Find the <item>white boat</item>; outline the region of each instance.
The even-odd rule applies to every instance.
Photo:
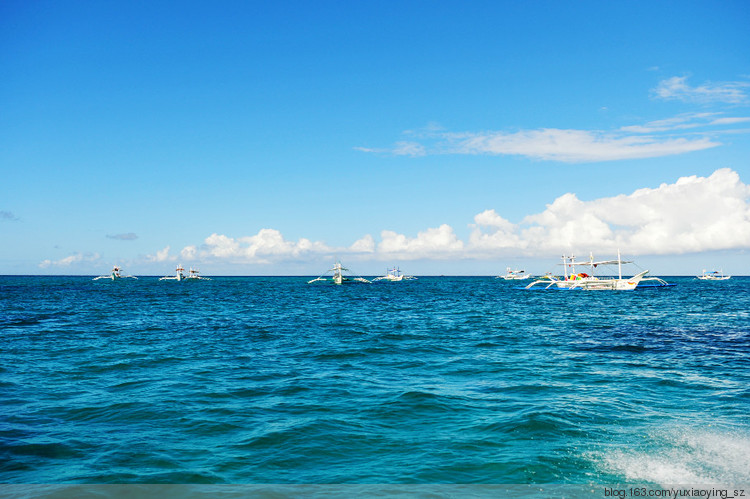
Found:
[[[724,275],[723,270],[707,272],[705,268],[704,270],[703,268],[702,275],[696,276],[697,279],[714,281],[727,280],[732,277],[728,275]]]
[[[619,250],[617,260],[611,260],[595,261],[591,253],[589,261],[576,261],[574,256],[563,255],[564,276],[562,280],[549,275],[542,279],[537,280],[528,285],[524,289],[541,288],[545,289],[592,290],[622,290],[627,291],[634,290],[649,271],[645,270],[629,278],[622,279],[622,264],[634,263],[630,261],[622,261]],[[606,265],[618,265],[618,277],[598,277],[593,275],[594,269]],[[575,266],[590,266],[590,273],[582,272],[576,272]]]
[[[96,277],[92,280],[108,279],[113,281],[128,278],[137,279],[137,277],[131,275],[127,275],[123,276],[121,273],[122,269],[116,265],[112,270],[110,274]]]
[[[183,274],[185,269],[180,265],[177,266],[176,271],[176,275],[172,276],[166,276],[159,278],[160,281],[165,280],[172,280],[181,281],[185,279],[187,277]]]
[[[501,276],[497,276],[496,278],[507,280],[523,280],[528,279],[533,277],[532,275],[525,272],[525,270],[512,270],[511,267],[506,267],[506,274]]]
[[[315,279],[308,281],[308,285],[317,282],[330,282],[334,284],[339,285],[350,282],[357,282],[369,283],[371,282],[361,277],[352,277],[343,275],[343,271],[349,271],[349,269],[343,267],[340,262],[336,262],[333,267],[324,274]],[[332,272],[332,276],[326,277],[329,272]]]
[[[189,274],[183,279],[187,280],[212,280],[209,278],[207,278],[199,275],[199,270],[191,268],[190,267]]]
[[[407,280],[414,280],[418,278],[412,276],[404,275],[397,266],[393,268],[386,270],[386,275],[377,277],[372,281],[380,281],[382,280],[392,282],[397,282]]]

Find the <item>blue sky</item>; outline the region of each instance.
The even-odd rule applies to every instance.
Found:
[[[337,258],[362,275],[380,273],[393,264],[412,274],[499,274],[508,264],[539,272],[552,270],[562,252],[611,257],[618,248],[657,274],[696,273],[712,265],[736,274],[750,274],[750,4],[744,1],[606,2],[34,2],[10,1],[0,6],[0,274],[99,274],[118,264],[135,274],[168,274],[177,263],[201,268],[205,275],[320,274]]]

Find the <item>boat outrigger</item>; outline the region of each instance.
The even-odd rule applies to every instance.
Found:
[[[630,261],[623,261],[618,249],[617,260],[609,260],[595,261],[591,253],[589,261],[576,261],[574,256],[563,256],[564,275],[562,279],[547,275],[542,279],[537,280],[528,285],[524,289],[556,289],[579,290],[617,290],[630,291],[636,289],[644,281],[653,281],[642,287],[656,287],[673,286],[658,277],[645,277],[649,271],[645,270],[629,278],[622,279],[622,264],[634,263]],[[618,265],[618,277],[597,277],[593,275],[594,269],[603,265]],[[576,272],[575,265],[590,267],[590,273],[582,272]]]
[[[723,270],[707,272],[706,269],[703,269],[702,275],[696,276],[697,279],[706,280],[716,281],[727,280],[732,276],[723,274]]]
[[[343,275],[342,271],[349,271],[349,269],[343,267],[340,262],[336,262],[333,267],[324,274],[315,279],[308,281],[308,285],[317,282],[330,282],[339,285],[350,282],[357,282],[370,283],[370,281],[361,277],[351,277]],[[333,272],[332,277],[325,277],[328,272]]]
[[[121,267],[114,266],[110,274],[96,277],[92,280],[108,279],[113,281],[128,278],[137,279],[137,277],[130,275],[124,275],[126,276],[121,275],[121,271],[122,271]]]
[[[191,268],[190,267],[189,274],[183,278],[188,281],[193,280],[212,280],[209,278],[207,278],[199,275],[199,270]]]
[[[412,276],[404,275],[397,266],[391,269],[387,269],[386,275],[374,278],[373,281],[380,281],[382,280],[392,282],[397,282],[407,280],[414,280],[418,278]]]
[[[165,280],[172,280],[181,281],[185,279],[186,277],[184,274],[184,269],[181,264],[177,266],[176,271],[176,275],[172,276],[166,276],[159,278],[160,281]]]
[[[511,267],[506,267],[506,274],[501,276],[495,277],[499,279],[510,280],[523,280],[528,279],[533,277],[532,275],[525,272],[525,270],[512,270]]]
[[[186,276],[184,273],[185,269],[179,264],[176,269],[176,274],[173,276],[167,276],[159,278],[160,281],[165,280],[187,281],[202,280],[211,280],[208,278],[206,278],[199,275],[199,270],[191,268]]]

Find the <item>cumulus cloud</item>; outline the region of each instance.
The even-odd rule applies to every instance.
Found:
[[[581,201],[575,193],[569,193],[555,199],[543,212],[528,216],[517,225],[478,225],[472,234],[468,251],[516,249],[532,254],[571,249],[615,252],[619,247],[632,253],[649,254],[675,254],[727,249],[750,248],[750,186],[742,183],[737,173],[729,169],[720,169],[708,177],[691,176],[678,179],[675,183],[640,189],[632,193],[589,201]]]
[[[151,262],[158,262],[173,261],[177,258],[169,255],[170,247],[168,244],[166,247],[161,250],[157,251],[155,255],[146,255],[146,259]]]
[[[695,103],[714,103],[743,104],[748,102],[748,96],[746,90],[750,86],[749,82],[730,82],[716,83],[708,82],[698,86],[690,86],[687,82],[687,76],[675,77],[662,80],[652,92],[656,98],[666,100],[676,100]]]
[[[55,261],[48,259],[46,259],[38,265],[40,268],[59,267],[69,267],[76,263],[87,262],[95,262],[100,259],[100,255],[97,253],[76,253]]]
[[[431,228],[419,233],[416,237],[410,238],[402,234],[387,230],[381,231],[381,241],[377,246],[377,253],[381,256],[388,258],[410,259],[431,258],[443,258],[459,256],[465,245],[455,234],[453,228],[445,223],[436,228]]]
[[[207,237],[201,246],[187,246],[181,251],[181,255],[187,259],[220,259],[240,263],[268,263],[290,259],[294,259],[309,255],[326,253],[331,252],[331,248],[320,242],[314,242],[301,237],[297,242],[286,240],[278,230],[265,228],[259,231],[256,235],[236,238],[221,234],[214,233]]]
[[[187,246],[179,253],[184,260],[212,260],[244,264],[264,264],[309,258],[340,256],[344,258],[380,260],[455,259],[492,259],[501,256],[547,256],[569,251],[614,254],[619,249],[628,254],[676,254],[717,250],[750,249],[750,185],[744,184],[732,169],[719,169],[709,176],[687,176],[659,186],[642,188],[631,193],[589,200],[581,199],[577,193],[567,193],[553,200],[542,211],[526,216],[515,224],[490,208],[478,213],[468,225],[470,233],[466,241],[459,238],[451,226],[444,224],[419,232],[414,236],[383,229],[378,239],[368,234],[345,247],[333,247],[303,238],[295,242],[284,238],[277,229],[263,229],[253,236],[235,237],[213,233],[200,244]],[[166,247],[153,258],[169,259],[169,247]]]
[[[138,239],[138,236],[134,233],[131,232],[129,233],[114,234],[112,235],[108,234],[106,237],[110,239],[129,241]]]
[[[468,246],[474,254],[501,249],[525,249],[526,245],[521,239],[518,233],[518,226],[512,223],[499,215],[493,210],[486,210],[474,217],[474,224],[471,224],[474,228],[470,236]]]
[[[198,255],[198,250],[196,246],[190,245],[182,249],[180,253],[181,257],[186,260],[195,260]]]
[[[376,246],[375,239],[370,235],[368,234],[353,243],[349,248],[352,252],[357,253],[371,253],[375,252]]]

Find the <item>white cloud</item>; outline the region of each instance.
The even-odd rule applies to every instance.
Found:
[[[542,160],[551,160],[572,163],[650,158],[680,154],[711,148],[720,145],[706,137],[694,138],[663,138],[635,135],[623,136],[616,134],[577,130],[543,129],[511,133],[495,132],[480,134],[462,134],[460,140],[455,142],[453,152],[461,154],[494,154],[519,155]]]
[[[138,237],[135,233],[129,232],[131,233],[125,233],[110,235],[109,233],[106,237],[110,239],[121,240],[129,241],[138,239]]]
[[[225,258],[239,255],[240,251],[240,243],[234,239],[227,236],[214,233],[204,240],[204,245],[206,249],[204,255],[206,252],[211,256],[221,258]]]
[[[650,133],[679,130],[695,128],[708,125],[714,125],[725,124],[715,117],[722,113],[718,113],[712,112],[710,113],[687,113],[679,115],[675,117],[652,121],[642,125],[635,125],[622,127],[619,131],[637,133]]]
[[[656,188],[639,189],[631,194],[585,201],[570,193],[560,196],[541,213],[528,216],[511,231],[507,226],[490,231],[475,228],[468,251],[516,249],[528,254],[540,254],[569,249],[613,252],[620,248],[630,253],[651,254],[675,254],[727,249],[750,248],[750,186],[742,183],[737,173],[729,169],[720,169],[708,177],[693,176],[680,178],[674,184],[663,184]]]
[[[426,151],[424,147],[420,144],[415,142],[404,142],[397,142],[392,152],[396,155],[405,155],[415,157],[422,156],[426,155]]]
[[[466,241],[459,238],[452,227],[446,224],[424,230],[413,236],[383,229],[378,240],[367,234],[346,247],[333,247],[303,238],[295,242],[286,239],[276,229],[262,229],[256,235],[236,238],[213,233],[199,246],[186,246],[180,253],[184,260],[200,259],[242,264],[270,264],[285,261],[337,256],[343,259],[396,260],[439,259],[495,259],[501,256],[533,256],[546,257],[568,251],[601,253],[614,255],[619,248],[626,254],[654,255],[677,254],[719,250],[750,249],[750,185],[744,184],[736,171],[721,168],[707,177],[689,176],[655,187],[642,188],[631,193],[585,201],[574,193],[567,193],[553,200],[543,211],[527,216],[515,224],[491,209],[478,213],[468,225],[471,231]],[[157,253],[157,257],[168,259],[169,246]]]
[[[734,125],[734,124],[750,122],[750,117],[726,117],[724,118],[718,118],[714,120],[709,124],[713,125]]]
[[[687,77],[673,77],[661,81],[658,85],[652,92],[656,98],[667,100],[679,100],[684,102],[705,103],[715,103],[742,104],[748,102],[748,96],[745,89],[750,87],[750,83],[746,82],[731,82],[715,83],[707,82],[702,85],[694,87],[687,84]]]
[[[474,218],[475,225],[478,226],[496,227],[501,229],[510,230],[516,226],[499,215],[492,209],[488,209],[481,213],[477,214]]]
[[[624,132],[639,133],[649,133],[668,132],[670,131],[732,125],[750,122],[750,117],[719,117],[723,113],[715,113],[692,113],[684,114],[671,118],[649,122],[644,125],[638,125],[622,127],[620,130]]]
[[[351,252],[358,253],[371,253],[375,252],[376,245],[374,238],[368,234],[353,243],[349,248]]]
[[[681,114],[675,117],[622,127],[614,130],[561,129],[555,128],[522,129],[515,131],[478,131],[450,132],[435,124],[416,130],[406,130],[401,134],[410,140],[396,142],[393,146],[384,148],[355,147],[360,151],[413,157],[443,154],[484,155],[517,155],[537,160],[576,163],[642,159],[678,155],[716,147],[722,144],[712,138],[718,133],[748,133],[748,130],[709,130],[708,127],[728,126],[750,122],[750,117],[744,116],[727,117],[715,112]],[[673,77],[662,81],[651,92],[654,98],[704,104],[715,103],[746,104],[750,101],[747,91],[750,81],[740,81],[717,83],[708,82],[698,86],[689,86],[686,77]],[[703,130],[690,132],[686,130],[699,128]]]
[[[474,229],[470,235],[468,247],[472,253],[512,248],[517,249],[521,249],[525,248],[525,244],[521,239],[518,233],[518,226],[505,219],[496,213],[495,210],[486,210],[474,217]],[[489,228],[489,232],[482,229]]]
[[[198,250],[196,246],[192,245],[191,246],[187,246],[181,250],[180,254],[183,259],[188,260],[195,260],[198,254]]]
[[[719,117],[721,113],[690,113],[671,118],[649,122],[644,125],[633,125],[610,131],[547,128],[512,132],[496,131],[455,133],[432,128],[419,131],[408,131],[403,133],[419,141],[398,142],[390,149],[355,148],[364,152],[417,156],[437,154],[492,155],[518,155],[538,160],[574,163],[595,162],[651,158],[682,154],[706,149],[722,145],[709,137],[709,132],[705,127],[728,125],[750,121],[748,117]],[[701,134],[689,134],[675,135],[674,131],[698,128],[705,128]],[[671,131],[670,135],[662,134]]]
[[[302,238],[295,242],[284,239],[283,235],[276,229],[261,229],[256,235],[236,238],[214,233],[205,239],[203,244],[198,248],[194,246],[186,246],[181,253],[184,257],[191,259],[199,258],[204,259],[225,259],[233,262],[244,263],[269,263],[282,260],[298,258],[307,255],[327,253],[332,249],[320,242],[315,242]]]
[[[100,255],[97,253],[85,253],[85,254],[78,252],[58,260],[54,260],[46,259],[38,265],[40,268],[59,267],[69,267],[76,263],[87,262],[94,262],[100,260]]]
[[[420,233],[414,238],[410,238],[402,234],[387,230],[381,231],[381,241],[377,246],[377,255],[386,258],[410,259],[433,258],[445,258],[451,256],[460,256],[465,244],[454,234],[453,228],[446,224],[444,224],[436,228],[430,228]]]
[[[151,262],[156,262],[175,261],[177,258],[169,255],[170,246],[168,245],[161,250],[157,251],[155,255],[146,255],[146,259]]]
[[[239,263],[268,264],[286,260],[331,255],[364,257],[412,259],[423,258],[441,258],[447,255],[458,256],[465,245],[455,234],[450,226],[444,224],[439,227],[425,230],[413,238],[387,230],[382,231],[379,243],[369,234],[362,237],[347,247],[334,248],[322,242],[314,242],[303,237],[296,242],[286,240],[277,229],[263,229],[253,236],[234,238],[214,233],[205,239],[201,247],[187,246],[182,251],[182,256],[187,259],[216,259]]]
[[[386,154],[400,156],[408,156],[417,157],[426,155],[427,151],[423,145],[417,142],[405,141],[400,141],[390,148],[377,148],[355,147],[353,149],[364,152],[382,154]]]

